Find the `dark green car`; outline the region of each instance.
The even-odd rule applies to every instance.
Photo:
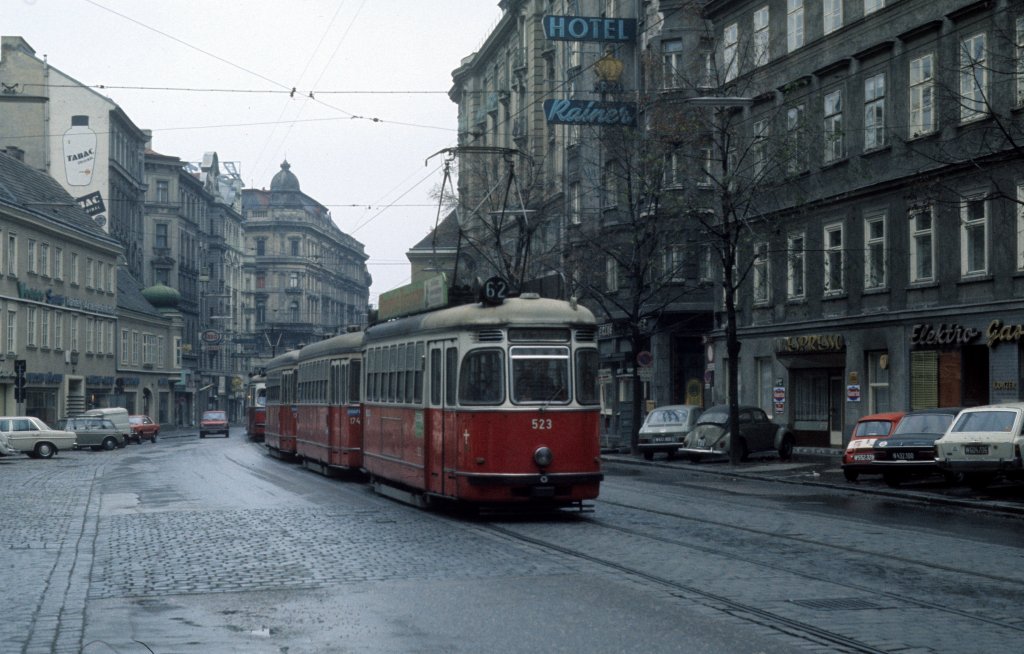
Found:
[[[64,424],[63,429],[74,432],[77,437],[77,449],[90,448],[94,450],[111,450],[128,445],[121,431],[110,419],[94,417],[76,417],[67,419]]]

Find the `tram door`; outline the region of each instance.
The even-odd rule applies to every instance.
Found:
[[[441,494],[451,494],[455,491],[453,474],[456,467],[457,453],[455,446],[455,413],[447,409],[455,406],[456,375],[458,355],[454,339],[427,342],[427,415],[425,421],[425,441],[427,445],[427,491]]]

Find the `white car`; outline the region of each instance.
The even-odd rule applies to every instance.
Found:
[[[14,455],[20,453],[11,446],[8,439],[1,431],[0,433],[0,456],[9,456]]]
[[[935,441],[935,461],[941,470],[951,473],[962,473],[967,484],[978,491],[999,477],[1014,479],[1024,479],[1021,450],[1024,445],[1024,403],[1007,403],[969,408],[962,410],[949,428],[941,438]]]
[[[6,438],[11,448],[18,452],[22,452],[33,458],[49,458],[61,450],[71,450],[75,448],[77,438],[74,432],[65,431],[52,429],[41,420],[30,416],[19,416],[15,417],[0,417],[0,431]]]

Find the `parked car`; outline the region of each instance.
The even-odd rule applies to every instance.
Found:
[[[121,431],[126,442],[133,440],[141,444],[141,439],[136,437],[133,433],[129,420],[129,415],[127,409],[118,407],[109,407],[88,410],[82,415],[106,418],[112,421]]]
[[[200,424],[200,438],[204,438],[209,434],[223,434],[225,438],[229,437],[229,426],[225,410],[209,410],[202,413]]]
[[[61,450],[70,450],[75,448],[76,436],[73,432],[62,430],[54,430],[38,418],[29,416],[17,416],[15,417],[0,417],[0,430],[6,437],[11,448],[19,452],[24,453],[33,458],[50,458]]]
[[[9,441],[6,435],[0,432],[0,456],[12,456],[18,454],[19,452],[11,446]]]
[[[90,448],[94,450],[104,449],[113,450],[119,447],[124,447],[127,443],[122,434],[120,428],[107,418],[92,416],[80,416],[67,419],[62,426],[65,430],[75,432],[77,439],[77,449]]]
[[[645,459],[652,460],[655,453],[662,452],[666,453],[668,460],[674,458],[676,452],[683,444],[684,437],[692,428],[703,411],[701,407],[690,405],[668,405],[656,408],[649,413],[639,431],[638,447]]]
[[[134,435],[139,443],[144,439],[148,439],[150,442],[155,443],[160,429],[160,425],[152,420],[148,415],[140,414],[138,415],[129,415],[129,422]]]
[[[739,406],[739,433],[740,460],[746,460],[751,454],[762,454],[770,452],[785,460],[791,459],[794,445],[794,437],[787,428],[772,422],[761,408],[754,406]],[[731,435],[729,431],[729,406],[721,405],[706,410],[685,438],[683,447],[677,452],[695,462],[714,457],[729,457],[731,445]]]
[[[844,476],[847,481],[855,482],[861,473],[872,472],[870,465],[874,458],[873,445],[878,438],[890,435],[899,423],[904,414],[903,412],[885,412],[862,416],[856,423],[851,433],[851,437],[843,455],[842,467]]]
[[[877,439],[874,444],[873,457],[867,467],[872,471],[882,472],[883,479],[890,487],[896,487],[909,478],[943,473],[949,483],[955,481],[958,475],[951,472],[942,473],[935,460],[935,441],[944,435],[961,410],[958,406],[913,411],[905,415],[893,433],[887,437]]]
[[[935,441],[935,461],[941,470],[951,473],[962,473],[966,482],[975,490],[983,489],[999,477],[1014,479],[1024,479],[1021,450],[1024,445],[1024,403],[1009,403],[968,408],[961,411],[953,423],[943,436]]]

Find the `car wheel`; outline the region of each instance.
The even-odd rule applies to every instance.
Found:
[[[35,446],[34,451],[38,458],[51,458],[56,452],[56,448],[51,444],[47,442],[40,442]]]
[[[206,435],[204,432],[200,432],[199,438],[200,437],[201,439],[205,439]]]
[[[157,433],[153,433],[150,438],[150,442],[154,444],[157,440]]]
[[[644,451],[643,454],[644,459],[649,461],[653,460],[654,456],[654,453],[649,451]]]
[[[859,473],[855,471],[844,469],[843,472],[845,479],[849,482],[856,482],[859,476]]]
[[[790,460],[792,458],[794,446],[793,439],[789,436],[785,436],[782,441],[778,450],[779,459],[786,461]]]
[[[902,476],[898,474],[892,473],[884,473],[883,476],[883,480],[889,487],[894,488],[898,488],[901,484],[903,480]]]
[[[114,450],[118,448],[118,440],[112,436],[108,436],[102,443],[102,448],[106,450],[110,451]]]

